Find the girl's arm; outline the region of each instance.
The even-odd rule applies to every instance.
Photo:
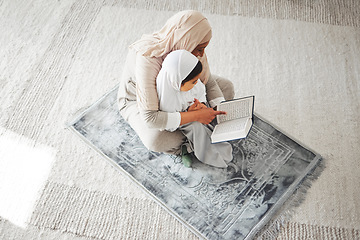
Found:
[[[136,76],[137,102],[140,112],[145,122],[149,128],[165,129],[169,127],[169,122],[180,122],[181,125],[191,122],[197,121],[204,124],[208,124],[214,119],[216,115],[225,114],[224,112],[216,111],[211,108],[196,110],[198,111],[175,113],[169,113],[157,110],[159,102],[156,89],[156,77],[161,67],[162,61],[161,59],[145,57],[137,54],[136,59],[136,65],[135,74]],[[173,120],[180,116],[180,121]]]
[[[216,111],[212,108],[206,108],[204,109],[200,109],[195,111],[175,113],[169,113],[161,111],[140,111],[140,112],[148,126],[148,127],[152,128],[163,129],[175,129],[179,127],[179,125],[183,125],[192,122],[197,121],[204,124],[209,124],[217,115],[222,114],[226,114],[226,112],[220,111]],[[174,126],[170,126],[167,122],[174,122]],[[180,114],[180,121],[176,120],[178,114]]]
[[[212,108],[204,108],[206,109],[201,109],[194,111],[186,112],[182,112],[180,113],[181,117],[180,125],[183,125],[192,122],[197,121],[204,124],[209,124],[217,115],[226,114],[226,112],[222,111],[216,111]]]

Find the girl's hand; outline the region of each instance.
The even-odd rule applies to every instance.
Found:
[[[196,111],[197,115],[197,121],[203,124],[207,124],[211,123],[212,120],[218,115],[223,115],[227,113],[223,111],[216,111],[212,108],[206,108],[204,109],[200,109]]]
[[[199,99],[194,98],[194,102],[188,109],[188,111],[194,111],[202,109],[207,108],[206,105],[205,105],[198,100]]]
[[[197,121],[203,124],[208,124],[218,115],[226,114],[226,112],[222,111],[216,111],[212,108],[207,108],[205,105],[205,108],[197,109],[199,110],[194,110],[192,111],[188,110],[188,112],[180,112],[181,118],[180,126],[191,122]]]

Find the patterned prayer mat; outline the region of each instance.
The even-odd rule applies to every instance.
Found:
[[[187,168],[182,165],[180,157],[152,152],[145,148],[141,141],[131,127],[126,123],[118,112],[116,99],[117,89],[116,87],[70,123],[70,128],[80,135],[89,145],[99,152],[111,163],[132,179],[137,185],[145,190],[159,204],[201,238],[214,239],[248,239],[254,237],[256,233],[264,227],[284,203],[301,184],[308,174],[312,172],[320,162],[321,157],[317,154],[299,144],[265,121],[255,115],[253,127],[247,139],[232,141],[234,159],[227,169],[216,168],[194,161],[192,168]]]

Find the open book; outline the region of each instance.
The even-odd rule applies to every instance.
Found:
[[[221,102],[217,107],[217,111],[224,111],[228,113],[225,115],[217,115],[217,124],[214,129],[211,138],[212,143],[227,141],[236,139],[245,138],[248,134],[252,126],[253,121],[254,96],[247,97]]]

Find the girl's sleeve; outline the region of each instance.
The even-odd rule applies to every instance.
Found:
[[[157,92],[156,87],[156,78],[161,68],[162,62],[162,58],[153,58],[147,57],[137,54],[136,61],[135,73],[136,81],[137,101],[140,114],[149,128],[155,128],[161,130],[165,130],[176,129],[180,126],[181,116],[179,112],[172,113],[164,112],[159,110],[159,101]]]

